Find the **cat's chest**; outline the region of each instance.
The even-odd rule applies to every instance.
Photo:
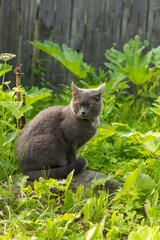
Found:
[[[77,138],[75,142],[77,142],[77,148],[79,148],[85,144],[87,142],[95,135],[97,131],[97,127],[99,126],[99,121],[97,120],[90,120],[90,122],[88,126],[85,126],[85,127],[84,131],[79,132],[79,135],[78,133]]]
[[[97,132],[97,128],[99,125],[99,117],[96,118],[92,120],[74,119],[74,121],[68,121],[68,129],[65,133],[67,141],[73,144],[79,148],[92,138],[96,133]]]
[[[97,128],[100,124],[100,120],[98,116],[96,119],[95,117],[92,121],[91,119],[91,124],[93,128]]]
[[[83,137],[87,136],[85,137],[89,136],[87,137],[93,137],[97,131],[97,129],[98,125],[99,125],[97,120],[91,120],[89,121],[85,120],[83,121],[78,124],[77,123],[77,128],[75,130],[75,134],[77,134],[77,136]]]

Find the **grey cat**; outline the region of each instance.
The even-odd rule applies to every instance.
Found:
[[[96,134],[97,129],[96,127],[100,124],[99,117],[102,106],[102,93],[105,87],[105,83],[94,89],[83,89],[79,88],[72,83],[73,98],[68,106],[58,106],[50,107],[40,112],[24,129],[19,136],[16,143],[16,150],[19,160],[20,166],[24,174],[28,175],[30,180],[39,179],[40,176],[45,176],[57,179],[66,178],[69,173],[74,169],[75,170],[74,174],[80,173],[79,172],[86,167],[86,159],[81,157],[77,159],[77,153],[79,148],[80,148]]]

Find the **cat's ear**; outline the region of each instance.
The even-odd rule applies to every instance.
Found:
[[[106,83],[104,83],[101,85],[96,89],[97,93],[102,93],[106,85]]]
[[[80,95],[80,90],[72,81],[72,87],[73,97]]]
[[[95,97],[97,101],[100,99],[106,85],[106,83],[103,83],[103,84],[99,86],[99,87],[95,89],[94,94]]]

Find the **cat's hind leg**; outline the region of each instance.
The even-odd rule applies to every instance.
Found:
[[[41,177],[45,177],[50,178],[61,179],[66,178],[69,173],[73,170],[74,170],[74,175],[78,174],[79,172],[85,168],[87,161],[85,158],[78,158],[77,160],[73,162],[68,165],[62,166],[64,167],[53,168],[49,168],[45,170],[32,170],[24,171],[24,175],[25,174],[29,176],[29,180],[33,181],[34,180],[38,180],[40,176]]]
[[[52,168],[61,167],[67,165],[68,163],[66,151],[66,144],[64,140],[63,142],[63,139],[58,140],[55,136],[47,134],[36,136],[35,136],[31,138],[28,142],[21,144],[21,142],[19,142],[19,144],[17,148],[17,155],[19,158],[19,163],[22,170],[25,171],[35,170],[48,169],[48,167]]]

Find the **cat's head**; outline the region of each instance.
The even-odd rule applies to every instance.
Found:
[[[102,106],[102,93],[105,87],[105,83],[98,87],[99,88],[89,89],[84,89],[78,88],[72,81],[72,85],[73,97],[71,103],[72,110],[74,114],[83,119],[88,119],[88,120],[92,119],[96,117],[100,114]]]

